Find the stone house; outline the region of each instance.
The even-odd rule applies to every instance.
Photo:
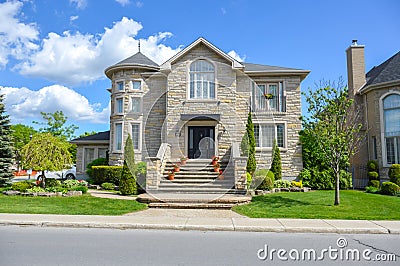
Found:
[[[123,163],[124,143],[129,133],[133,140],[136,160],[148,162],[147,189],[159,189],[168,162],[177,162],[182,157],[188,157],[189,161],[210,163],[212,155],[219,156],[225,172],[232,180],[232,185],[237,186],[239,177],[245,172],[246,159],[239,146],[245,133],[248,111],[252,111],[256,142],[256,157],[259,169],[269,167],[271,162],[272,148],[275,139],[281,151],[283,179],[295,179],[302,169],[301,146],[298,133],[301,129],[301,107],[300,84],[310,71],[297,69],[239,62],[203,38],[199,38],[160,66],[140,52],[106,69],[105,74],[111,81],[111,104],[110,131],[72,141],[78,145],[77,158],[77,174],[84,174],[86,165],[89,161],[103,155],[103,149],[108,148],[110,165],[119,165]]]
[[[346,50],[347,58],[348,83],[349,95],[354,98],[356,105],[361,111],[361,121],[363,125],[363,131],[366,135],[365,143],[363,142],[358,153],[353,157],[351,161],[355,187],[365,187],[368,181],[366,165],[369,160],[374,160],[378,162],[379,166],[379,172],[381,180],[388,180],[388,170],[392,164],[400,164],[400,51],[378,66],[374,67],[365,74],[364,45],[357,44],[357,40],[353,40],[352,45]]]

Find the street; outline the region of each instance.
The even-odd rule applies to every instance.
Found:
[[[306,265],[310,264],[317,265],[381,265],[374,259],[387,260],[383,265],[397,265],[400,260],[400,235],[381,234],[377,235],[357,235],[281,233],[221,232],[143,230],[88,229],[37,227],[0,226],[0,265],[7,265],[272,265]]]

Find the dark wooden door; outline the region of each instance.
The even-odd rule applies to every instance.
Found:
[[[187,128],[189,133],[188,140],[188,155],[189,159],[196,159],[198,158],[209,159],[215,154],[215,150],[214,137],[215,127],[207,126],[191,126]]]

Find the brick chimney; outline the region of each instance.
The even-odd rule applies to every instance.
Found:
[[[347,63],[348,85],[349,95],[354,96],[361,87],[365,84],[366,80],[365,70],[364,49],[365,46],[357,44],[357,40],[352,40],[351,46],[347,48],[346,52],[347,56]]]

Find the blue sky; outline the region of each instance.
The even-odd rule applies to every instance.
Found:
[[[86,131],[104,131],[109,129],[109,92],[110,82],[104,75],[103,69],[137,52],[137,42],[141,40],[142,52],[155,61],[161,63],[201,36],[207,39],[222,50],[247,62],[311,70],[311,74],[302,83],[303,92],[321,80],[336,80],[341,76],[347,81],[345,50],[351,43],[351,39],[358,39],[358,44],[365,44],[366,71],[378,65],[400,50],[400,0],[362,0],[291,1],[287,0],[265,1],[191,1],[103,0],[21,0],[17,1],[0,1],[0,91],[6,94],[6,106],[13,123],[32,125],[32,120],[40,120],[40,111],[49,112],[61,110],[69,117],[69,121],[79,126],[78,135]]]

